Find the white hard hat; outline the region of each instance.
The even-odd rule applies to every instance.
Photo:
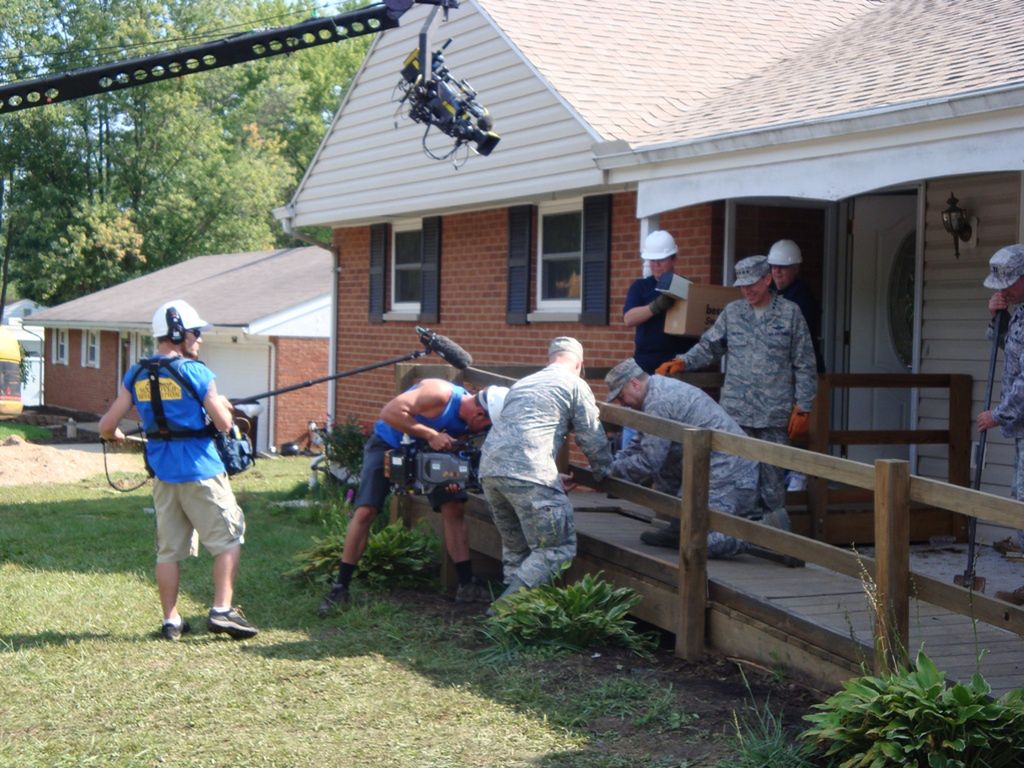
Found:
[[[493,425],[498,420],[501,414],[506,397],[509,391],[508,387],[492,385],[487,387],[479,393],[481,403],[487,412],[490,420]]]
[[[647,260],[659,260],[671,257],[677,253],[678,249],[675,241],[672,235],[666,231],[662,230],[655,230],[649,234],[645,239],[641,254],[642,259]]]
[[[801,251],[799,247],[793,240],[787,239],[783,239],[774,243],[771,247],[768,254],[768,261],[769,265],[778,266],[790,266],[802,263]]]
[[[156,310],[152,319],[152,329],[154,338],[168,337],[174,343],[181,343],[184,339],[184,331],[189,330],[206,330],[212,326],[200,317],[197,311],[187,302],[179,298],[165,303]]]

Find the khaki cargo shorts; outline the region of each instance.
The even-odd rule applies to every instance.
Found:
[[[183,483],[170,483],[154,478],[153,494],[156,524],[156,550],[158,563],[179,562],[189,556],[193,531],[197,533],[200,542],[212,556],[216,556],[244,542],[245,521],[243,513],[237,502],[225,473],[208,479]]]

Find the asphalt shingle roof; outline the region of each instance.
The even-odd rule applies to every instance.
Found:
[[[44,325],[48,322],[77,322],[114,327],[150,322],[154,310],[165,301],[181,298],[193,305],[204,319],[216,326],[232,326],[241,327],[330,293],[332,278],[332,257],[329,251],[316,247],[304,247],[278,250],[199,256],[129,281],[50,308],[33,316],[33,322]]]

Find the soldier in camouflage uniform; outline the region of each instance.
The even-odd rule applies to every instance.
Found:
[[[1000,402],[994,409],[981,412],[975,420],[979,433],[998,426],[1004,436],[1015,438],[1015,469],[1011,496],[1015,499],[1024,501],[1024,303],[1024,243],[1000,248],[990,259],[990,273],[984,282],[984,287],[998,291],[989,299],[988,308],[993,317],[987,333],[989,340],[995,335],[996,313],[1007,310],[1012,305],[1017,305],[1011,317],[1004,344],[1004,367]],[[994,545],[1002,552],[1024,550],[1024,530],[1018,530],[1015,536]],[[1024,586],[1011,593],[998,592],[997,597],[1019,604],[1024,604]]]
[[[565,493],[575,487],[568,476],[560,477],[555,460],[570,430],[575,432],[576,443],[587,457],[598,480],[606,475],[611,463],[611,454],[592,391],[580,376],[584,352],[578,340],[561,336],[550,343],[548,367],[513,384],[504,401],[501,419],[494,425],[483,446],[479,472],[483,489],[502,541],[502,557],[506,588],[503,597],[524,588],[531,588],[553,580],[576,553],[576,537],[572,507]]]
[[[631,357],[615,366],[605,378],[609,388],[607,401],[652,415],[689,425],[743,435],[743,431],[721,406],[701,390],[678,380],[657,375],[647,376]],[[611,474],[639,484],[650,483],[654,490],[679,496],[682,489],[682,444],[650,434],[638,433],[615,455]],[[710,461],[709,508],[746,518],[759,516],[758,463],[722,452],[713,451]],[[746,550],[745,542],[712,530],[708,535],[707,555],[712,558],[732,557]],[[679,521],[674,519],[669,528],[643,532],[640,539],[648,544],[679,548]]]
[[[788,445],[791,413],[806,414],[810,412],[816,391],[816,362],[809,330],[798,306],[770,291],[772,276],[765,256],[753,256],[736,263],[734,285],[741,287],[743,299],[729,303],[712,326],[691,350],[657,368],[657,373],[667,375],[710,367],[726,357],[725,376],[719,403],[751,437]],[[785,469],[762,463],[760,467],[760,494],[765,513],[773,518],[765,522],[789,529],[785,507]]]

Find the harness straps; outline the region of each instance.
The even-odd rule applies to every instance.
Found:
[[[204,437],[212,437],[217,429],[211,424],[200,430],[190,430],[172,429],[166,418],[160,391],[159,372],[161,368],[165,368],[173,379],[199,403],[201,409],[205,416],[205,410],[194,386],[180,374],[175,363],[180,364],[180,358],[155,360],[148,358],[139,361],[140,371],[145,371],[149,385],[152,409],[157,426],[157,434],[147,436],[151,439],[165,440]]]

